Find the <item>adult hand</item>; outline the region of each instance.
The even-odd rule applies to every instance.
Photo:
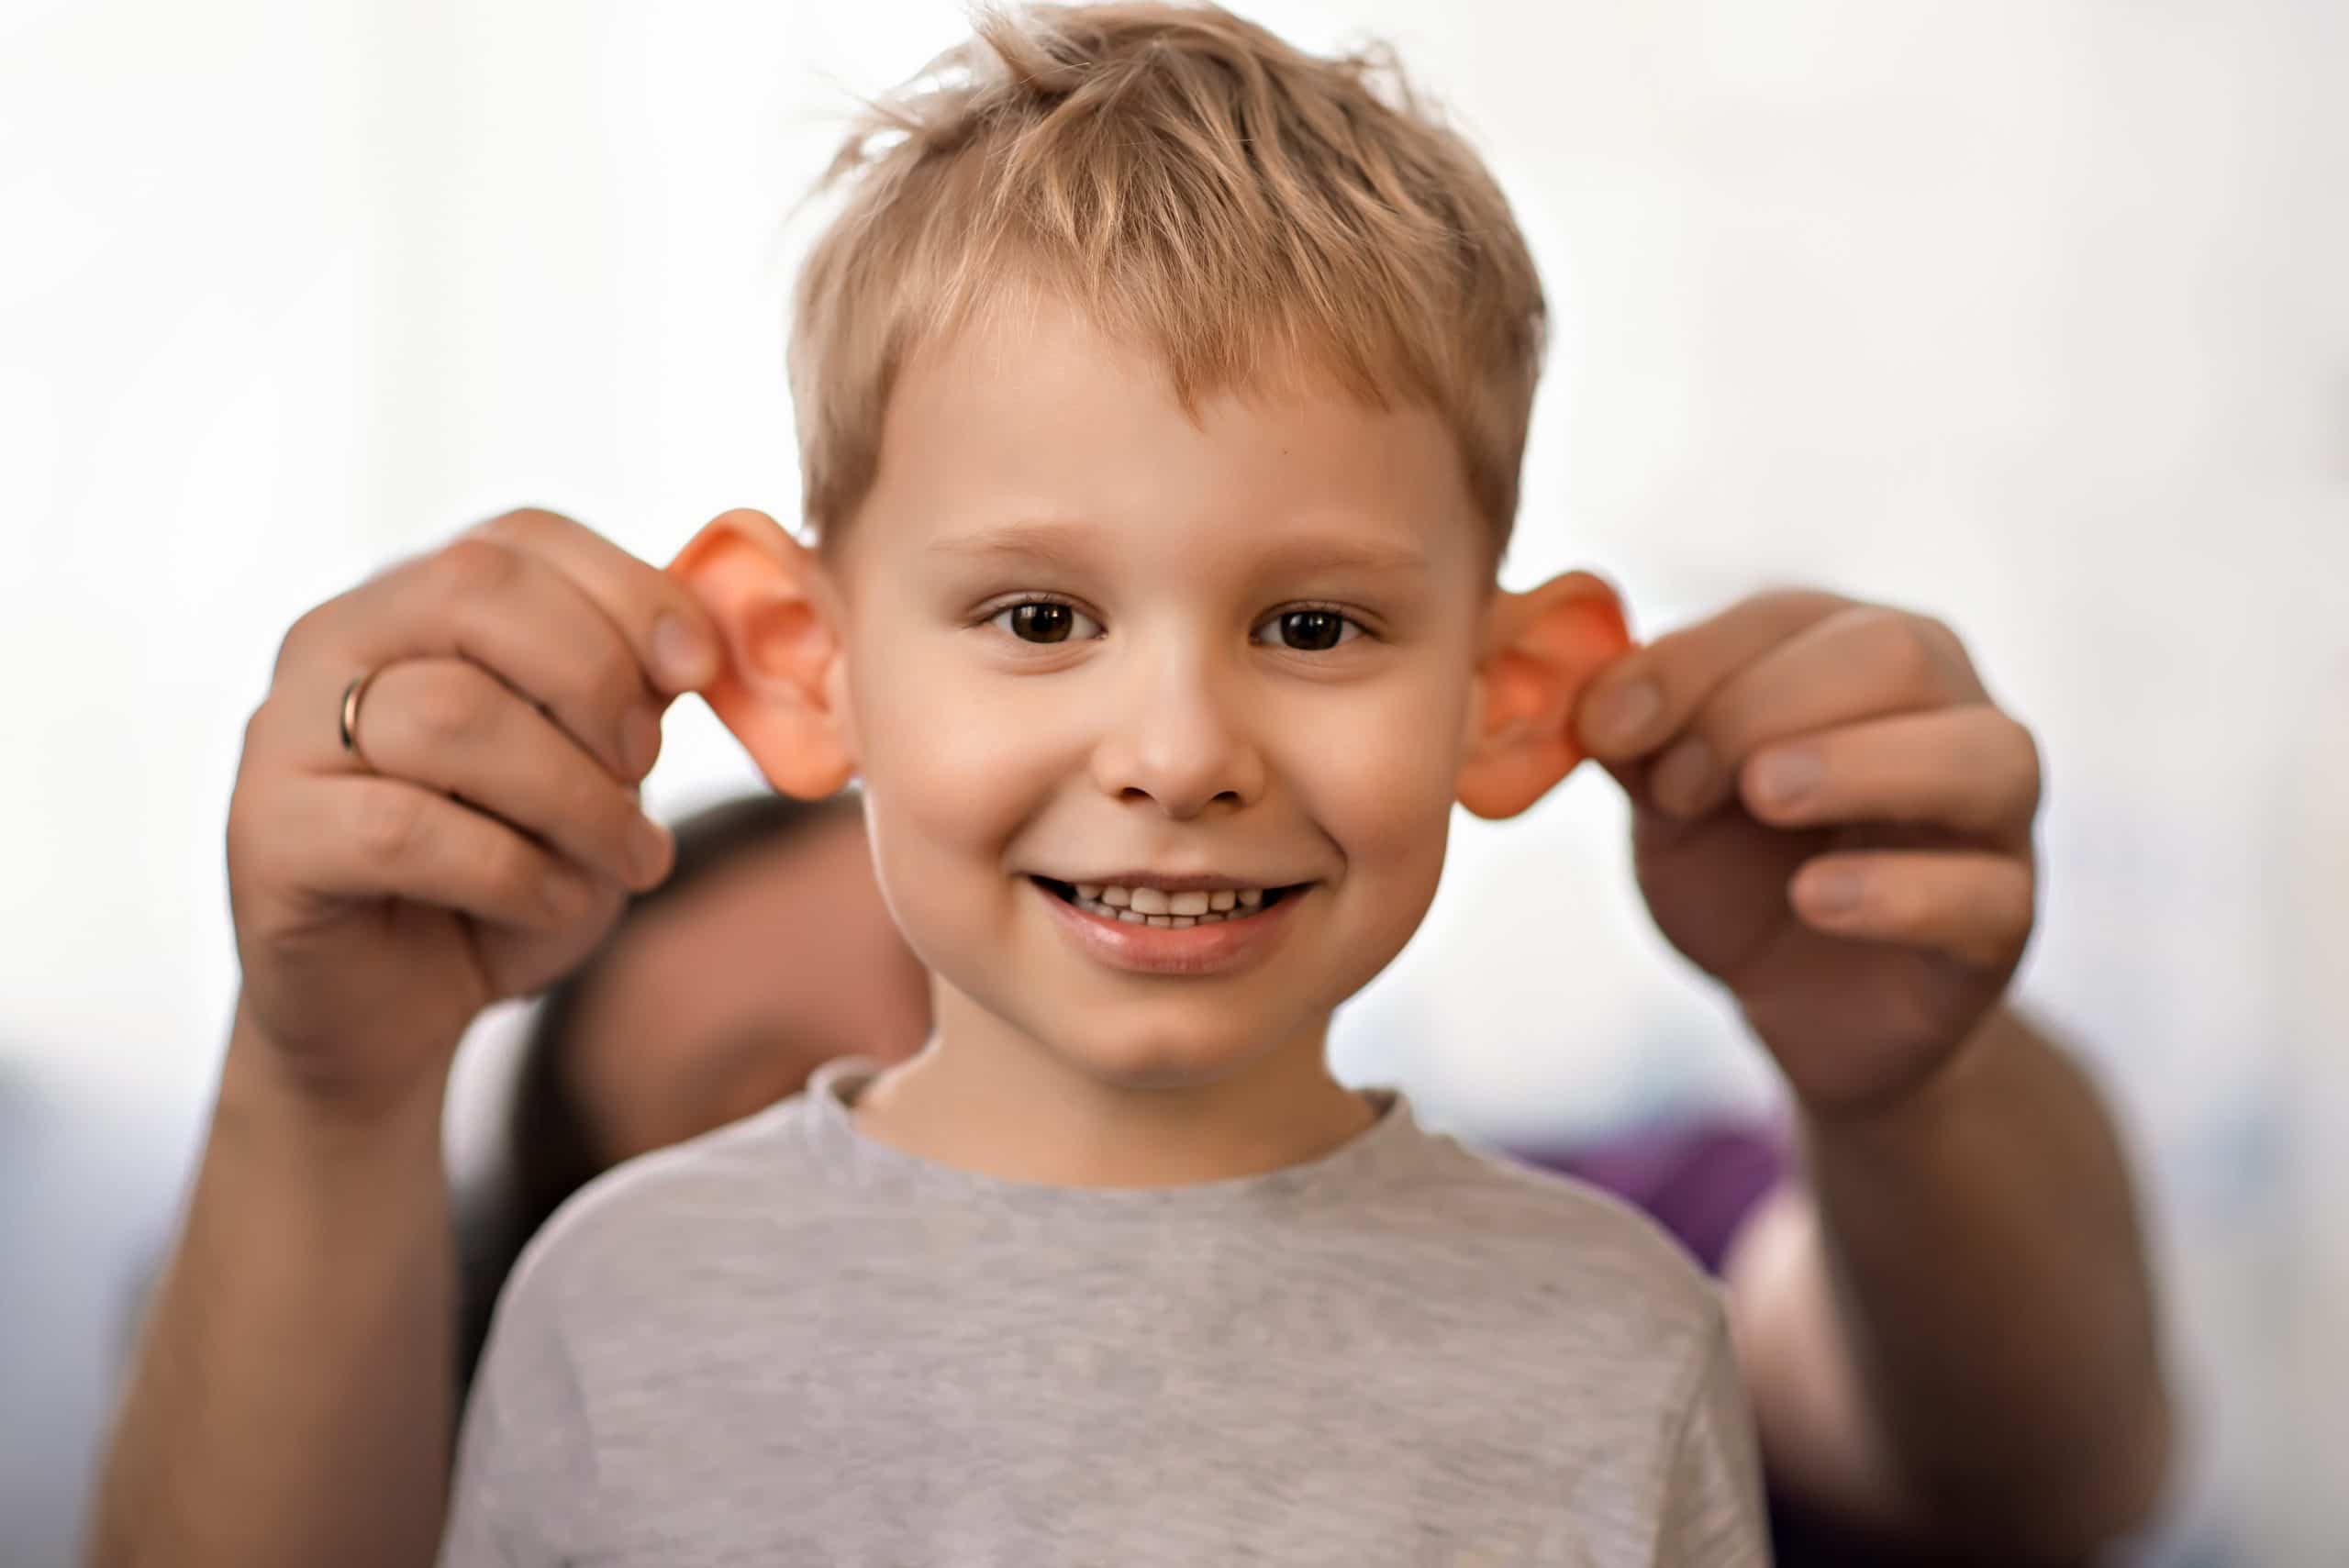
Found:
[[[674,695],[707,681],[718,669],[717,633],[683,585],[565,517],[527,508],[501,516],[307,612],[286,635],[267,695],[250,721],[227,828],[229,886],[243,978],[239,1021],[304,1092],[362,1103],[396,1094],[444,1064],[468,1024],[489,1003],[542,988],[587,954],[617,918],[627,895],[665,876],[673,847],[639,807],[635,789],[658,756],[661,716]],[[361,678],[352,754],[341,744],[337,721],[351,681]]]
[[[2035,869],[2032,835],[2042,776],[2032,734],[1990,701],[1959,639],[1935,620],[1820,592],[1762,594],[1624,656],[1594,680],[1576,713],[1577,735],[1631,796],[1636,873],[1652,914],[1675,947],[1726,985],[1805,1105],[1817,1115],[1862,1110],[1898,1096],[1954,1055],[2006,989],[2034,922]]]

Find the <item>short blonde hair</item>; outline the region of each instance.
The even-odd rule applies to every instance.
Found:
[[[1384,50],[1319,58],[1214,6],[1144,3],[985,10],[974,35],[894,94],[870,106],[817,188],[849,187],[845,206],[814,245],[796,294],[790,357],[808,521],[826,541],[856,512],[875,479],[886,399],[910,351],[952,330],[1009,283],[1039,284],[1086,310],[1104,331],[1157,350],[1185,406],[1290,369],[1318,371],[1368,406],[1424,405],[1443,419],[1457,441],[1470,493],[1491,526],[1497,559],[1513,522],[1525,434],[1544,344],[1545,306],[1535,267],[1502,193],[1478,159],[1415,95]]]

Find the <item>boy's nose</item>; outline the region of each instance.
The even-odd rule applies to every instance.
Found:
[[[1186,819],[1249,804],[1260,796],[1265,784],[1263,757],[1248,738],[1244,716],[1235,711],[1236,698],[1211,671],[1161,664],[1119,695],[1119,711],[1107,717],[1092,763],[1098,786],[1123,799],[1150,801],[1173,818]]]

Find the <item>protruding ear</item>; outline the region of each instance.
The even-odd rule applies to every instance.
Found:
[[[1563,574],[1525,594],[1497,591],[1489,617],[1457,792],[1463,805],[1481,817],[1500,818],[1516,815],[1534,804],[1584,759],[1571,731],[1571,717],[1581,691],[1600,669],[1632,647],[1620,602],[1611,587],[1587,572]]]
[[[855,773],[855,749],[838,671],[842,651],[831,584],[820,561],[764,512],[740,508],[719,516],[705,527],[668,566],[707,609],[719,630],[723,651],[720,673],[702,692],[719,719],[742,743],[769,782],[780,791],[804,799],[829,795]]]

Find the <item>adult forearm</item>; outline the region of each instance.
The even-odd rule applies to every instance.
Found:
[[[128,1565],[428,1564],[433,1557],[443,1511],[451,1425],[453,1252],[439,1134],[440,1082],[422,1084],[408,1103],[344,1118],[324,1113],[275,1079],[267,1055],[240,1026],[230,1046],[209,1138],[183,1231],[142,1334],[138,1364],[106,1456],[90,1556],[102,1568]]]
[[[2074,1552],[2139,1519],[2157,1490],[2168,1452],[2168,1415],[2148,1270],[2129,1170],[2099,1096],[2072,1062],[2018,1018],[1999,1011],[1938,1079],[1902,1103],[1868,1115],[1808,1122],[1807,1145],[1820,1254],[1862,1396],[1906,1489],[1949,1533],[1982,1535],[2014,1551]]]

